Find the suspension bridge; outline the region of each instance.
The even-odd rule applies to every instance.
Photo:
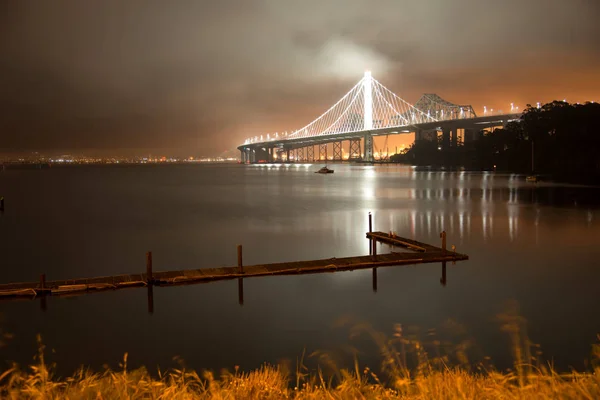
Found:
[[[413,105],[399,97],[380,83],[367,71],[363,77],[352,89],[320,116],[307,125],[291,133],[266,134],[247,139],[238,149],[243,163],[274,162],[312,162],[322,160],[342,161],[343,159],[367,162],[374,162],[374,137],[400,134],[415,133],[415,140],[430,139],[437,140],[438,132],[442,133],[442,147],[457,146],[460,129],[464,141],[474,140],[478,132],[486,127],[497,126],[505,126],[508,122],[519,118],[520,114],[513,109],[510,114],[488,112],[478,117],[471,105],[459,105],[447,101],[436,94],[425,94]],[[344,158],[344,142],[348,142],[347,156]],[[328,154],[328,148],[332,148],[332,154]]]

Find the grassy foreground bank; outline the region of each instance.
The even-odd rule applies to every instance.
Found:
[[[208,371],[200,373],[182,368],[151,375],[145,368],[128,370],[126,353],[118,371],[108,370],[98,374],[83,368],[69,378],[55,378],[44,358],[44,346],[39,335],[36,362],[26,372],[15,367],[0,373],[0,399],[248,399],[503,399],[600,399],[600,341],[591,347],[592,353],[585,372],[557,373],[550,364],[542,362],[539,347],[528,340],[526,322],[518,313],[518,305],[512,304],[508,312],[498,315],[502,330],[509,335],[512,345],[513,368],[504,372],[498,371],[486,361],[475,363],[468,360],[469,341],[462,341],[458,346],[446,347],[443,340],[432,331],[427,335],[434,340],[425,342],[405,332],[400,324],[395,325],[392,338],[377,331],[365,324],[354,325],[351,330],[351,337],[367,333],[379,349],[382,359],[380,376],[356,361],[352,369],[338,368],[328,353],[317,353],[320,369],[312,372],[305,367],[302,359],[298,361],[295,372],[285,365],[275,366],[266,365],[249,372],[242,372],[236,367],[234,372],[223,371],[218,377]]]
[[[108,370],[97,374],[83,368],[70,378],[55,379],[44,359],[44,346],[40,343],[36,364],[29,367],[30,371],[22,371],[15,367],[0,374],[0,398],[5,399],[600,399],[600,345],[593,346],[594,362],[589,372],[560,374],[548,366],[525,362],[528,350],[524,347],[514,347],[515,366],[513,371],[499,372],[479,365],[475,368],[467,366],[449,367],[447,357],[429,359],[424,347],[418,343],[396,337],[392,340],[378,343],[381,347],[386,378],[382,379],[368,368],[360,368],[357,361],[353,369],[337,369],[329,379],[320,371],[310,374],[301,366],[292,374],[283,367],[265,365],[251,372],[223,372],[217,377],[211,372],[198,373],[194,371],[173,370],[153,376],[144,368],[128,371],[126,353],[118,371]],[[414,368],[407,368],[407,356],[417,360]],[[402,345],[401,351],[395,351],[394,343]]]

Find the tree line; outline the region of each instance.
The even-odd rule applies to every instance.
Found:
[[[475,140],[442,146],[441,136],[437,141],[419,140],[403,153],[391,157],[391,161],[421,166],[444,167],[454,168],[461,167],[472,170],[494,170],[504,172],[550,175],[554,178],[572,181],[600,181],[600,104],[590,102],[583,104],[572,104],[561,101],[554,101],[539,107],[527,106],[520,119],[509,123],[505,128],[478,131],[478,136]]]

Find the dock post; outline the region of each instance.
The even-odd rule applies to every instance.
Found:
[[[376,261],[377,259],[377,242],[376,240],[372,240],[372,255],[373,261]]]
[[[368,219],[369,233],[372,233],[372,215],[370,211],[368,214]],[[369,254],[371,255],[373,251],[373,240],[371,237],[369,240]]]
[[[442,231],[440,235],[440,237],[442,240],[442,249],[445,253],[446,249],[446,232],[444,231]]]
[[[153,281],[152,262],[152,252],[150,251],[146,253],[146,283],[150,285]]]
[[[238,263],[239,273],[241,274],[245,273],[243,272],[242,253],[242,245],[238,245],[237,248],[237,253]]]
[[[4,211],[4,197],[2,196],[0,196],[0,211]]]
[[[45,274],[41,274],[40,277],[40,288],[42,293],[45,292],[46,282],[46,276]]]

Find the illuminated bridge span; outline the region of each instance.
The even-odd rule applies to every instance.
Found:
[[[348,159],[369,162],[374,162],[373,137],[394,134],[415,133],[415,139],[437,138],[437,132],[442,131],[442,146],[451,146],[457,144],[459,129],[463,129],[465,141],[475,137],[475,133],[486,127],[504,125],[511,120],[519,118],[518,113],[477,116],[471,105],[457,105],[449,102],[434,94],[424,94],[414,106],[393,93],[371,76],[371,72],[366,72],[363,78],[335,104],[319,117],[304,127],[288,134],[263,135],[248,139],[237,148],[241,151],[241,158],[243,163],[268,162],[310,162],[320,160],[329,160],[340,161],[344,158],[342,149],[344,140],[349,142]],[[333,151],[332,157],[328,157],[327,150],[331,142]]]

